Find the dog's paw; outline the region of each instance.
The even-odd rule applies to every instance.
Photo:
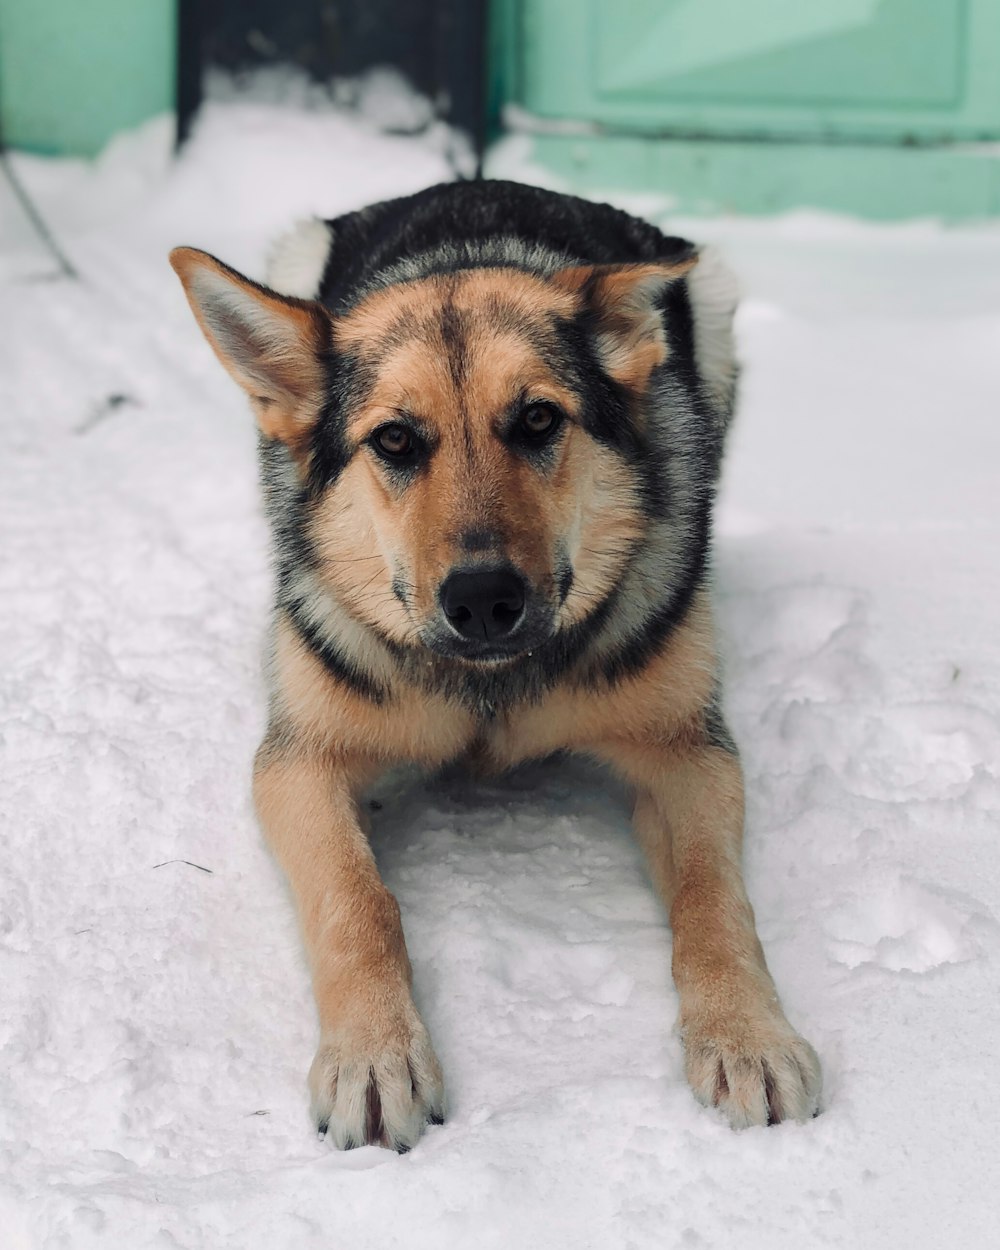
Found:
[[[442,1074],[427,1032],[408,995],[402,997],[387,1011],[384,1002],[374,1018],[366,1012],[349,1012],[350,1023],[326,1031],[309,1072],[312,1114],[319,1132],[341,1150],[368,1144],[383,1145],[404,1154],[415,1144],[427,1123],[442,1124],[445,1110]]]
[[[818,1114],[822,1080],[819,1060],[811,1045],[798,1035],[781,1015],[760,1020],[728,1020],[722,1029],[690,1023],[683,1029],[686,1075],[697,1099],[705,1105],[718,1106],[735,1129],[778,1123],[789,1119],[805,1121]]]

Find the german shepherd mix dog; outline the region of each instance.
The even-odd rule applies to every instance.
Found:
[[[560,751],[578,752],[610,764],[635,792],[634,827],[669,913],[687,1076],[698,1100],[719,1107],[735,1128],[810,1117],[817,1112],[821,1080],[816,1054],[788,1023],[766,966],[741,874],[743,790],[739,755],[722,717],[710,595],[710,513],[737,377],[732,348],[733,281],[716,258],[610,207],[510,182],[450,184],[297,229],[276,249],[265,288],[194,248],[177,248],[170,256],[202,330],[224,367],[247,393],[259,422],[263,483],[274,540],[276,591],[270,659],[270,723],[254,765],[255,800],[261,823],[297,897],[319,1012],[321,1040],[309,1077],[315,1120],[339,1148],[377,1142],[404,1151],[445,1114],[441,1070],[411,995],[411,974],[397,903],[380,879],[360,814],[359,797],[378,774],[404,761],[434,768],[461,757],[499,770]]]

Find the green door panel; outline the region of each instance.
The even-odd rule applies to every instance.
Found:
[[[696,136],[810,138],[894,142],[933,142],[1000,137],[1000,0],[498,0],[508,30],[516,30],[518,103],[541,118],[587,121],[608,130]]]
[[[603,3],[596,12],[596,85],[598,94],[623,100],[666,101],[688,100],[801,105],[875,105],[879,106],[954,105],[962,87],[963,0],[871,0],[756,0],[749,5],[743,0],[635,0],[615,10]]]
[[[175,0],[0,0],[0,119],[7,144],[50,153],[95,154],[113,134],[174,107],[175,55]]]

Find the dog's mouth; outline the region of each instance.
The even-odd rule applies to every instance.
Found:
[[[521,620],[517,629],[499,638],[461,636],[445,621],[438,621],[422,632],[421,641],[431,651],[440,656],[474,666],[500,666],[513,663],[530,655],[553,636],[553,623],[546,613],[546,619]]]

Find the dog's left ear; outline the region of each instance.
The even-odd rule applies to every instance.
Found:
[[[654,368],[663,363],[668,351],[661,310],[661,299],[666,288],[689,272],[699,260],[693,249],[676,259],[620,265],[577,266],[558,271],[551,280],[577,295],[593,318],[595,343],[604,368],[617,380],[636,392],[644,389]]]
[[[269,438],[280,439],[296,451],[300,451],[319,414],[324,388],[322,353],[330,345],[331,323],[328,314],[315,302],[282,296],[258,285],[201,250],[183,247],[172,250],[169,260],[180,279],[198,323],[223,366],[250,397],[262,432]]]

